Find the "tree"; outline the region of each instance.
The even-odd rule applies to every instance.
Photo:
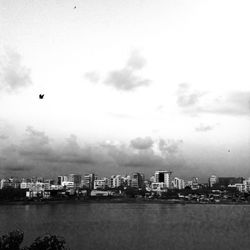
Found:
[[[46,234],[37,238],[31,245],[32,246],[20,248],[20,246],[23,240],[24,234],[21,230],[16,230],[11,232],[0,237],[0,250],[66,250],[65,242],[64,238],[54,235]]]
[[[30,247],[27,248],[27,250],[62,250],[66,249],[65,245],[65,241],[63,238],[55,236],[55,235],[46,234],[46,235],[39,237],[32,243]]]
[[[20,248],[20,244],[22,243],[24,234],[20,230],[16,230],[12,232],[11,232],[0,237],[0,250],[19,250]]]

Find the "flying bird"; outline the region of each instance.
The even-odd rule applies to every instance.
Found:
[[[44,94],[39,94],[39,98],[42,99],[44,98]]]
[[[74,9],[76,9],[76,6],[74,6]]]

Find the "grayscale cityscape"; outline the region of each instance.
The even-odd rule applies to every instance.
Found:
[[[250,250],[250,113],[250,1],[245,0],[23,0],[0,0],[0,250],[179,250]]]

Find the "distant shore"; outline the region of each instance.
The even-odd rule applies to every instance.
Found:
[[[127,203],[146,204],[176,204],[187,205],[191,204],[208,205],[250,205],[250,202],[234,202],[230,201],[210,202],[204,202],[190,201],[163,199],[137,199],[133,198],[111,199],[105,199],[101,198],[103,199],[98,199],[76,200],[51,200],[31,201],[33,200],[27,201],[0,201],[0,206],[3,205],[33,205],[64,204],[79,204],[100,203]]]

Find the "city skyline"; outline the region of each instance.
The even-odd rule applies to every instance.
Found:
[[[250,160],[250,77],[249,73],[250,39],[248,28],[250,21],[248,1],[190,1],[123,1],[119,0],[97,1],[86,0],[81,2],[71,1],[4,1],[0,2],[0,118],[0,176],[22,175],[27,176],[38,175],[47,176],[75,172],[82,174],[89,172],[97,172],[104,176],[114,173],[144,172],[147,176],[159,169],[169,169],[182,178],[188,178],[194,174],[205,181],[209,175],[225,176],[250,176],[249,164]],[[44,99],[39,99],[39,94],[44,94]]]

